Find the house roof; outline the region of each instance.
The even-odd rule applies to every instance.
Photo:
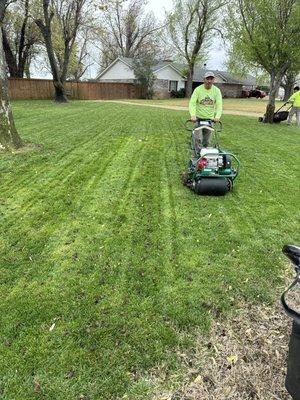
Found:
[[[210,69],[206,69],[202,68],[196,66],[194,72],[193,82],[202,82],[206,71],[213,71],[217,77],[219,77],[226,84],[237,84],[247,86],[257,86],[256,78],[248,74],[244,79],[236,76],[226,71],[222,71]],[[184,64],[177,63],[170,60],[156,60],[152,68],[153,72],[157,72],[169,66],[184,78],[186,78],[186,72],[187,66]],[[128,67],[133,69],[133,58],[122,57],[118,57],[105,69],[98,75],[97,79],[98,79],[115,64],[118,60],[122,62],[128,66]]]
[[[101,71],[98,75],[96,79],[97,80],[103,75],[114,65],[122,58],[118,57],[114,60],[114,61]],[[133,66],[124,60],[126,59],[122,60],[125,64],[131,68],[133,68],[131,67]]]
[[[226,71],[222,71],[211,69],[206,69],[195,66],[194,73],[193,81],[196,82],[202,82],[206,71],[213,71],[216,76],[217,76],[226,83],[229,84],[239,84],[244,85],[244,81],[241,79]],[[182,71],[186,70],[187,66],[184,64],[180,64],[174,63],[174,64],[178,69]]]
[[[151,68],[154,72],[156,72],[168,66],[169,66],[174,69],[181,75],[183,76],[181,70],[177,68],[175,64],[170,60],[156,60],[155,59],[154,64]],[[133,68],[133,58],[119,57],[117,58],[122,61],[132,68]]]
[[[172,61],[166,61],[168,60],[164,61],[155,61],[155,64],[150,68],[154,71],[152,72],[157,72],[168,66],[170,67],[183,77],[185,78],[185,77]],[[133,58],[121,57],[117,57],[108,67],[101,71],[97,78],[98,79],[108,71],[112,66],[116,64],[117,60],[122,62],[132,69],[133,69]]]
[[[244,86],[267,86],[267,88],[270,84],[267,80],[263,82],[258,83],[257,80],[257,78],[251,75],[247,74],[244,79]]]
[[[123,57],[119,57],[118,56],[117,61],[118,59],[122,61],[126,64],[132,68],[133,68],[133,59],[131,58]]]
[[[244,85],[247,86],[253,86],[257,85],[256,80],[256,78],[248,74],[247,74],[244,79]]]
[[[159,64],[154,65],[152,69],[153,69],[154,72],[157,72],[167,67],[169,67],[176,71],[176,72],[184,78],[186,78],[186,77],[181,70],[177,68],[175,64],[171,62],[167,62],[166,61],[162,62],[157,63]]]

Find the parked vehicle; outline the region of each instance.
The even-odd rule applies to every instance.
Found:
[[[249,93],[248,97],[251,97],[262,98],[266,97],[266,92],[263,91],[258,89],[252,89],[254,90],[250,90]]]
[[[259,89],[253,89],[251,90],[242,90],[242,97],[245,98],[249,98],[254,97],[258,99],[258,98],[262,98],[266,97],[267,93],[266,92]]]
[[[248,98],[249,96],[250,91],[245,89],[243,90],[242,91],[242,98]]]

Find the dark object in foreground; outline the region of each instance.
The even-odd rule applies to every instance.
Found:
[[[223,195],[232,190],[234,181],[238,175],[240,163],[236,156],[219,148],[219,134],[223,125],[220,123],[220,130],[216,129],[212,120],[202,120],[198,119],[196,128],[188,128],[187,124],[192,121],[186,120],[186,129],[191,132],[191,148],[193,151],[193,157],[189,160],[187,171],[182,174],[182,183],[188,187],[196,193],[200,195],[209,195],[218,196]],[[198,137],[203,136],[203,131],[207,131],[211,132],[213,145],[208,147],[201,147],[200,142]]]
[[[286,388],[293,398],[293,400],[300,400],[300,314],[289,306],[286,301],[286,296],[291,289],[296,286],[300,284],[300,247],[295,246],[291,245],[285,245],[282,250],[285,255],[292,261],[295,267],[296,273],[296,277],[294,281],[289,287],[282,295],[281,299],[284,309],[288,315],[294,319],[293,323],[292,332],[290,338],[288,360],[286,382]]]
[[[288,110],[292,107],[291,105],[284,111],[279,111],[289,103],[284,103],[278,110],[274,112],[273,121],[275,123],[279,123],[288,119],[289,112]],[[259,122],[266,122],[266,115],[262,116],[264,117],[259,117]]]

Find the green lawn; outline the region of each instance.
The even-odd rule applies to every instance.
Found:
[[[0,397],[6,400],[28,400],[32,399],[73,400],[150,399],[154,389],[149,374],[152,369],[162,365],[165,371],[181,373],[177,352],[191,350],[196,330],[209,331],[210,321],[218,315],[231,311],[235,303],[241,300],[273,302],[281,290],[284,259],[281,255],[281,245],[299,240],[299,129],[283,125],[262,125],[254,118],[225,116],[222,144],[241,159],[241,173],[233,192],[224,197],[199,197],[181,185],[180,176],[189,158],[188,135],[182,125],[187,116],[186,112],[109,103],[75,102],[62,106],[41,102],[14,102],[13,109],[18,130],[24,139],[45,145],[42,150],[23,154],[0,156],[0,316]]]
[[[231,111],[250,112],[260,113],[264,114],[266,109],[267,100],[263,99],[249,98],[251,99],[241,98],[236,99],[234,98],[227,98],[223,100],[223,109],[227,111]],[[174,99],[169,99],[157,100],[144,100],[140,99],[132,100],[131,98],[130,102],[134,102],[144,104],[152,104],[168,106],[177,106],[187,108],[188,106],[189,99],[183,98],[185,99]],[[276,101],[276,109],[280,107],[284,104],[282,101]]]

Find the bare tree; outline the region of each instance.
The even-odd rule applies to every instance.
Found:
[[[159,56],[158,52],[159,48],[158,44],[159,40],[157,33],[161,30],[162,26],[158,25],[153,13],[145,13],[145,6],[148,0],[132,0],[128,1],[113,0],[108,3],[106,2],[101,6],[102,12],[101,28],[99,30],[99,35],[101,43],[102,60],[102,64],[106,66],[119,56],[134,58],[142,58],[149,55],[149,54]]]
[[[74,45],[74,53],[71,61],[69,70],[68,74],[68,78],[76,81],[80,80],[87,70],[93,63],[88,61],[88,59],[90,56],[90,50],[89,48],[93,38],[94,38],[94,33],[90,26],[86,26],[82,28],[79,34],[79,38]]]
[[[22,141],[16,129],[14,122],[9,100],[5,58],[3,46],[2,35],[2,31],[0,28],[0,104],[0,150],[10,150],[22,147]],[[2,1],[0,3],[0,26],[2,26],[5,14],[6,8],[9,2],[10,1]]]
[[[208,51],[210,43],[214,33],[219,32],[218,25],[218,18],[220,10],[226,3],[226,1],[218,0],[173,0],[174,4],[173,10],[167,18],[167,30],[174,48],[178,56],[186,61],[188,67],[186,93],[188,97],[191,95],[195,64],[201,60]]]
[[[18,0],[7,10],[2,29],[3,41],[3,45],[10,76],[12,77],[23,78],[25,71],[29,69],[29,65],[35,51],[34,45],[40,42],[40,35],[37,28],[34,23],[30,18],[30,4],[29,0],[24,0],[22,1]]]
[[[55,91],[55,101],[60,102],[66,102],[67,100],[66,94],[64,86],[67,77],[70,60],[79,27],[83,24],[84,16],[84,7],[88,0],[40,0],[42,3],[42,18],[36,18],[35,21],[40,30],[44,40],[51,69]],[[54,31],[54,22],[56,22],[62,38],[63,46],[62,53],[58,54],[55,50],[55,45],[53,37]]]

